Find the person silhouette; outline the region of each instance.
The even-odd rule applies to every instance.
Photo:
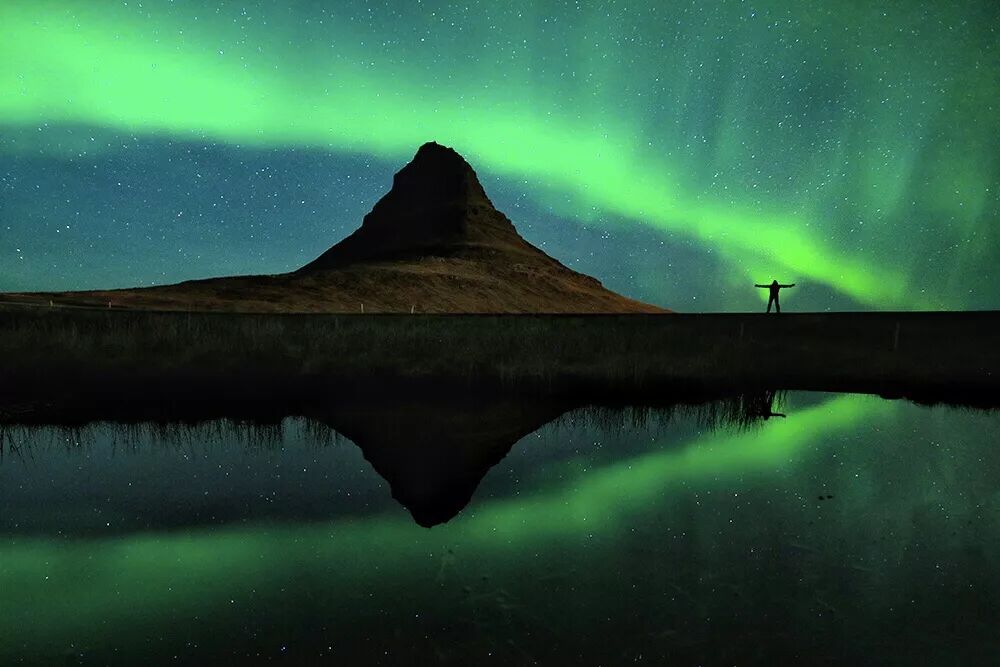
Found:
[[[773,409],[776,396],[776,391],[770,390],[764,393],[763,402],[763,409],[758,416],[762,419],[766,420],[772,417],[778,417],[785,418],[788,416],[784,413],[773,412]]]
[[[779,299],[779,292],[781,288],[787,288],[794,287],[795,283],[784,285],[786,284],[780,284],[774,279],[770,285],[754,284],[758,288],[769,289],[769,298],[766,312],[770,313],[772,304],[775,306],[776,313],[780,314],[781,311]]]

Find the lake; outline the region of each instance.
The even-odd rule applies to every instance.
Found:
[[[861,664],[992,665],[1000,662],[1000,453],[1000,412],[924,406],[863,395],[792,392],[768,410],[739,419],[724,408],[588,411],[548,405],[494,405],[455,409],[425,405],[341,408],[326,419],[289,418],[266,425],[230,422],[6,428],[0,469],[0,664],[325,663],[354,664]]]

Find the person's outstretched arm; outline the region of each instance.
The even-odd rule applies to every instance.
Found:
[[[767,285],[755,284],[754,286],[758,288],[769,288],[770,286],[771,285]]]
[[[784,285],[780,285],[781,288],[788,288],[793,287],[795,286],[794,282],[793,284]]]

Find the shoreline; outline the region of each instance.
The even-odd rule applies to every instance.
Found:
[[[368,396],[380,399],[427,395],[516,396],[594,405],[657,404],[694,401],[736,393],[770,390],[840,391],[985,407],[1000,405],[1000,350],[996,344],[1000,312],[880,312],[752,314],[502,315],[341,314],[331,315],[199,313],[0,307],[0,406],[33,403],[93,404],[222,403],[279,407],[330,399]]]

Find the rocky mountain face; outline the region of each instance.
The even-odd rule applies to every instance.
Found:
[[[233,312],[462,313],[599,313],[666,312],[661,308],[630,299],[605,289],[598,280],[571,270],[521,237],[510,220],[494,207],[469,163],[453,149],[431,142],[421,146],[412,160],[395,174],[391,189],[378,201],[357,230],[305,266],[287,274],[206,279],[159,287],[81,292],[5,295],[13,300],[42,300],[61,304],[173,310],[216,310]]]
[[[432,142],[421,146],[413,159],[394,176],[392,187],[365,217],[359,229],[301,270],[305,272],[334,268],[361,261],[381,261],[433,256],[450,256],[461,250],[479,246],[509,247],[527,250],[533,248],[519,236],[512,223],[493,206],[471,166],[454,150]]]

